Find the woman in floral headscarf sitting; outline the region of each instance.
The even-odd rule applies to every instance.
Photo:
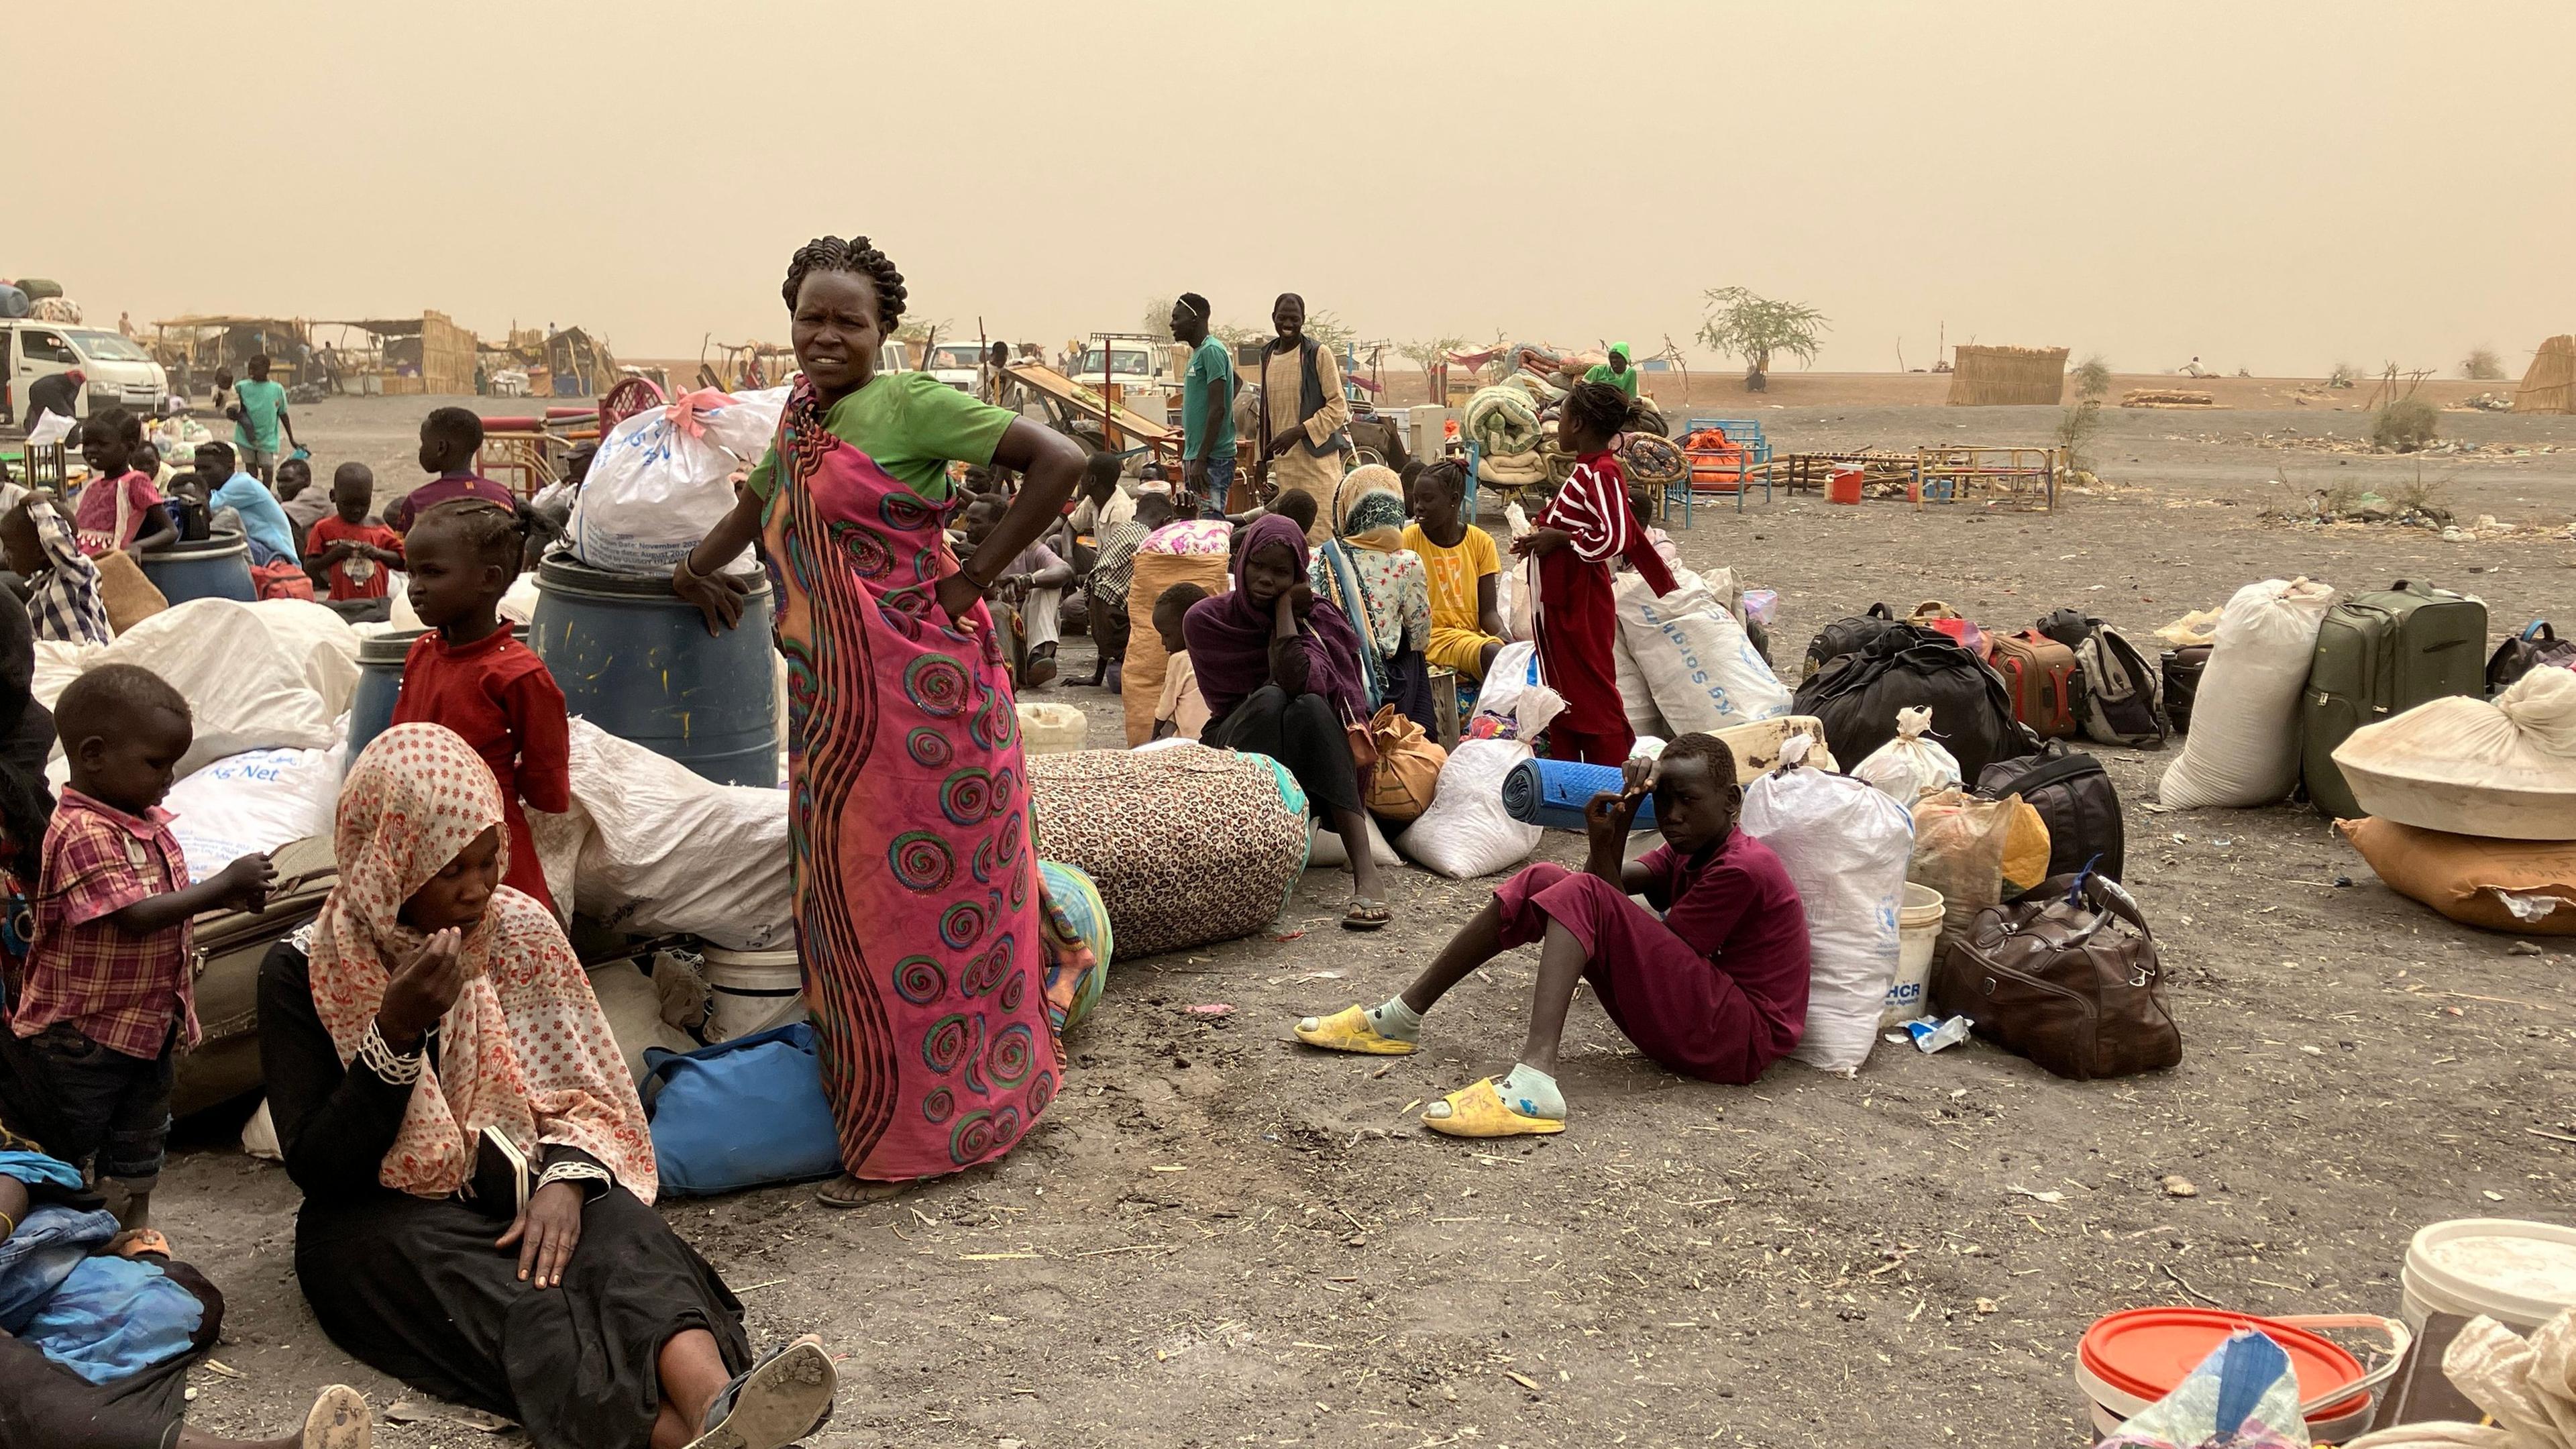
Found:
[[[658,1174],[637,1092],[579,963],[546,907],[504,885],[502,803],[492,773],[461,737],[439,725],[410,723],[378,735],[353,766],[338,803],[335,843],[340,879],[304,942],[281,943],[263,965],[260,1024],[270,1103],[289,1173],[307,1196],[297,1224],[296,1265],[303,1289],[326,1333],[354,1356],[427,1392],[515,1419],[549,1449],[784,1448],[828,1419],[834,1375],[827,1355],[806,1339],[754,1365],[737,1301],[709,1265],[652,1210]]]
[[[1312,588],[1347,617],[1359,635],[1359,656],[1371,710],[1390,704],[1413,721],[1431,727],[1435,718],[1425,655],[1432,627],[1425,562],[1402,542],[1408,515],[1399,474],[1383,465],[1369,464],[1346,474],[1331,499],[1331,537],[1316,550],[1310,567]]]

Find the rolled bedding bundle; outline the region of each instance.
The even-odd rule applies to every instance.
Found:
[[[1585,809],[1594,796],[1605,791],[1616,795],[1623,788],[1624,772],[1618,767],[1573,761],[1534,759],[1519,762],[1504,779],[1501,792],[1503,805],[1512,818],[1526,824],[1578,831],[1586,830]],[[1655,829],[1652,796],[1642,800],[1631,829],[1643,831]]]
[[[1547,455],[1535,452],[1500,458],[1480,456],[1477,461],[1477,475],[1480,481],[1510,487],[1528,487],[1547,481],[1550,475]]]
[[[1631,481],[1657,486],[1670,486],[1683,482],[1689,475],[1690,463],[1679,447],[1668,438],[1650,434],[1633,433],[1627,434],[1615,453],[1623,470]]]
[[[1518,456],[1536,449],[1541,443],[1540,421],[1535,400],[1522,388],[1505,385],[1482,388],[1471,396],[1464,413],[1464,426],[1469,436],[1477,442],[1482,456],[1489,458]]]

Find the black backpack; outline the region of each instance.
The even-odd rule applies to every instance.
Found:
[[[2561,641],[2548,621],[2540,620],[2532,623],[2519,633],[2508,637],[2491,655],[2485,671],[2485,688],[2489,697],[2497,696],[2534,668],[2549,665],[2576,667],[2576,641]]]
[[[2026,754],[2036,747],[2036,738],[2016,721],[2004,681],[1966,648],[1938,631],[1900,624],[1858,652],[1845,654],[1806,679],[1796,690],[1792,712],[1821,720],[1829,747],[1838,760],[1858,763],[1895,736],[1897,711],[1911,706],[1932,709],[1932,734],[1954,755],[1965,779],[1974,779],[1989,763]]]
[[[2106,878],[2119,880],[2124,866],[2125,831],[2121,805],[2112,781],[2094,755],[2069,750],[2054,740],[2036,754],[1994,763],[1976,774],[1975,794],[1992,800],[2016,793],[2039,813],[2050,832],[2049,876],[2074,875],[2089,867]]]
[[[1865,614],[1843,618],[1827,626],[1813,638],[1806,655],[1806,676],[1812,678],[1838,659],[1859,652],[1878,640],[1903,630],[1905,626],[1896,620],[1888,606],[1882,602],[1872,604]]]

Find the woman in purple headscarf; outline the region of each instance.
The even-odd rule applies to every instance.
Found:
[[[1267,755],[1284,765],[1307,794],[1311,810],[1341,837],[1352,863],[1356,894],[1342,924],[1352,930],[1375,931],[1390,921],[1371,847],[1358,776],[1347,742],[1346,726],[1370,719],[1354,627],[1334,605],[1317,599],[1308,583],[1310,554],[1302,528],[1286,517],[1271,513],[1248,525],[1232,564],[1233,588],[1193,605],[1183,624],[1191,664],[1211,717],[1201,739],[1206,745]]]

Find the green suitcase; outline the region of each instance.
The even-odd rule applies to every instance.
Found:
[[[2386,591],[2358,594],[2333,606],[2323,620],[2302,705],[2302,777],[2312,804],[2332,818],[2355,818],[2362,813],[2331,754],[2353,731],[2441,697],[2483,694],[2487,617],[2485,604],[2474,598],[2401,580]]]

